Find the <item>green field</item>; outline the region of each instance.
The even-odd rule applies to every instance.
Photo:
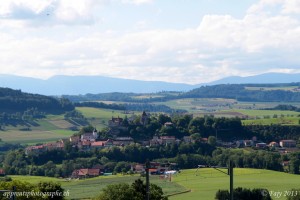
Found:
[[[183,98],[185,99],[180,99],[172,100],[164,102],[156,103],[158,104],[162,104],[170,107],[174,109],[183,109],[188,111],[192,113],[200,113],[213,112],[219,110],[230,109],[232,105],[233,105],[237,102],[233,99],[213,98]]]
[[[299,125],[300,113],[292,111],[270,110],[263,110],[267,108],[272,108],[281,104],[291,105],[300,107],[300,103],[278,102],[240,102],[233,99],[213,98],[186,98],[184,99],[171,100],[169,101],[155,104],[162,104],[170,107],[174,109],[182,109],[186,110],[194,115],[194,117],[202,117],[205,115],[213,115],[216,117],[238,117],[243,118],[248,117],[253,119],[249,120],[245,120],[243,123],[246,125],[253,124],[257,124],[268,125],[272,124],[293,125]],[[277,119],[272,119],[274,115],[277,115]],[[263,119],[265,118],[271,118],[269,119]]]
[[[224,189],[229,190],[229,176],[211,168],[202,168],[196,174],[196,169],[184,170],[178,175],[173,177],[173,181],[191,190],[191,192],[178,195],[170,197],[170,200],[196,200],[201,198],[201,200],[210,200],[214,199],[216,191],[220,189]],[[234,188],[238,187],[249,188],[265,188],[271,191],[282,192],[284,196],[285,191],[288,191],[294,188],[300,189],[300,175],[294,175],[281,172],[277,172],[268,170],[252,169],[242,169],[238,168],[234,170]],[[271,197],[274,199],[286,199],[286,197],[277,198]]]
[[[52,141],[56,141],[60,139],[69,137],[76,132],[69,130],[70,127],[75,126],[64,120],[63,115],[50,115],[45,118],[34,121],[38,125],[30,126],[28,131],[23,129],[28,127],[22,126],[5,126],[5,130],[0,130],[0,137],[4,142],[8,142],[26,144],[32,144],[48,142]]]
[[[296,92],[296,89],[300,87],[297,86],[287,86],[283,87],[245,87],[246,90],[252,90],[257,91],[255,90],[264,91],[280,90],[286,91],[289,91]]]
[[[172,195],[168,198],[171,200],[198,200],[200,196],[202,200],[210,200],[214,199],[215,193],[220,189],[224,189],[229,190],[229,176],[211,168],[202,168],[197,171],[196,169],[183,170],[179,173],[172,176],[172,181],[159,179],[159,176],[150,176],[150,182],[158,185],[163,188],[164,193],[167,195]],[[276,192],[282,192],[282,195],[293,188],[300,189],[300,176],[286,173],[259,169],[254,169],[234,168],[234,188],[238,187],[249,188],[263,188]],[[125,182],[130,183],[140,177],[136,175],[134,176],[112,175],[114,176],[104,176],[82,180],[73,180],[69,181],[62,179],[28,176],[10,176],[15,180],[20,180],[32,183],[37,183],[40,181],[52,181],[61,183],[63,187],[66,191],[69,190],[70,196],[69,198],[76,199],[91,198],[97,196],[103,188],[109,184]],[[283,200],[287,197],[273,198],[274,199],[279,199]],[[177,194],[181,192],[187,192],[182,194]]]
[[[68,181],[64,179],[51,178],[47,177],[27,176],[11,176],[13,180],[17,180],[26,181],[35,184],[41,181],[48,181],[59,182],[65,190],[65,191],[69,191],[70,197],[69,195],[68,199],[85,199],[92,198],[96,196],[100,193],[103,188],[110,184],[121,183],[128,183],[130,184],[141,176],[136,175],[132,176],[128,175],[122,176],[124,175],[113,175],[111,176],[102,176],[94,178],[79,180],[72,180]],[[150,176],[150,182],[156,184],[163,188],[163,190],[166,195],[170,195],[175,193],[182,192],[186,191],[186,188],[177,183],[159,179],[159,176]],[[144,182],[145,182],[145,178],[141,178]]]
[[[107,127],[108,121],[110,119],[113,117],[118,117],[124,118],[126,114],[122,111],[106,109],[95,108],[87,107],[77,107],[76,110],[82,113],[92,125],[98,129],[104,128]]]
[[[277,117],[279,118],[275,118],[263,119],[265,118],[260,119],[256,119],[242,120],[242,124],[245,125],[269,125],[273,124],[288,125],[299,125],[299,123],[300,117]]]
[[[300,113],[299,112],[291,111],[272,110],[256,110],[238,109],[233,109],[229,111],[223,111],[226,112],[235,112],[240,113],[247,116],[252,117],[254,117],[259,116],[257,117],[269,116],[273,117],[276,114],[279,118],[282,114],[282,116],[296,116],[300,115]]]
[[[56,141],[63,138],[68,138],[78,131],[71,131],[70,128],[76,126],[65,120],[63,115],[48,115],[46,118],[35,120],[36,125],[28,127],[26,126],[13,126],[9,125],[4,127],[5,130],[0,131],[0,137],[4,142],[8,142],[26,144],[30,144],[43,143],[52,141]],[[102,109],[85,107],[79,107],[75,109],[79,111],[88,119],[89,123],[98,129],[101,129],[107,127],[108,121],[112,117],[123,117],[126,115],[122,111],[118,111],[106,109]],[[29,130],[22,130],[26,128],[29,128]],[[78,125],[80,129],[80,124],[78,124]]]
[[[63,130],[42,131],[35,130],[31,131],[29,131],[7,130],[9,131],[0,131],[0,137],[4,142],[8,142],[26,144],[33,144],[47,142],[56,141],[63,138],[67,138],[75,133],[73,131]]]

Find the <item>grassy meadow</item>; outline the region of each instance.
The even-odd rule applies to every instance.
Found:
[[[245,87],[246,90],[251,90],[256,91],[254,90],[265,91],[280,90],[286,91],[290,91],[295,92],[295,88],[296,89],[299,87],[297,86],[291,86],[275,87],[254,87],[254,86],[252,87],[248,86],[250,87]]]
[[[290,111],[272,110],[262,110],[268,108],[272,108],[280,104],[290,104],[295,106],[300,107],[300,103],[278,102],[240,102],[233,99],[213,98],[184,98],[186,99],[169,100],[171,101],[156,103],[166,105],[174,109],[182,109],[186,110],[191,113],[195,116],[203,117],[205,115],[213,115],[216,117],[238,117],[243,118],[248,117],[252,119],[247,120],[243,120],[243,125],[252,125],[250,124],[265,125],[277,124],[284,125],[299,125],[300,116],[299,112]],[[276,118],[273,117],[276,116]]]
[[[126,114],[122,111],[117,110],[105,109],[98,108],[84,107],[77,107],[76,110],[82,113],[87,119],[90,123],[98,129],[106,128],[108,124],[108,120],[112,118],[113,117],[119,117],[123,118],[127,115],[128,116],[132,114]],[[137,114],[140,114],[138,111]]]
[[[234,112],[240,113],[246,116],[253,117],[261,117],[268,116],[273,117],[275,115],[279,116],[277,117],[279,118],[281,116],[296,116],[300,115],[300,113],[299,112],[291,111],[272,110],[260,110],[252,109],[254,110],[244,109],[232,109],[232,110],[228,112]],[[228,111],[225,111],[223,112],[227,112]]]
[[[66,199],[90,199],[100,194],[101,190],[105,187],[110,184],[123,183],[128,183],[130,184],[136,180],[136,179],[141,178],[145,183],[145,178],[141,177],[138,175],[131,176],[131,175],[113,175],[109,176],[102,176],[93,178],[78,180],[71,180],[69,181],[65,179],[60,179],[47,177],[29,176],[10,176],[14,180],[26,181],[33,184],[36,184],[41,181],[46,181],[59,182],[65,190],[65,191],[69,191],[70,196]],[[163,180],[159,179],[159,176],[150,176],[150,182],[158,185],[163,188],[163,190],[166,195],[170,195],[175,193],[182,192],[186,191],[186,188],[175,182],[170,182],[167,180]]]
[[[260,119],[256,119],[242,120],[242,124],[245,125],[254,125],[252,124],[259,125],[270,125],[274,124],[287,125],[299,125],[299,123],[300,117],[280,117],[276,118],[269,118],[263,119],[265,118]]]
[[[229,190],[229,176],[211,168],[201,168],[196,173],[196,169],[184,170],[179,174],[173,177],[173,181],[191,190],[191,192],[178,195],[170,197],[170,200],[196,200],[201,198],[201,200],[210,200],[214,199],[216,192],[221,189]],[[285,173],[259,169],[250,169],[234,168],[234,188],[238,187],[249,188],[264,188],[269,190],[269,192],[274,191],[278,192],[282,192],[282,196],[280,198],[276,198],[272,195],[272,199],[285,199],[284,194],[285,192],[290,190],[293,188],[300,189],[300,176]]]
[[[0,130],[0,138],[5,142],[17,143],[26,144],[33,144],[47,142],[56,141],[60,139],[69,137],[75,133],[75,132],[68,129],[74,125],[63,119],[63,115],[50,115],[45,118],[37,120],[35,120],[35,125],[29,127],[29,130],[26,130],[27,126],[5,126],[5,130]]]
[[[63,115],[47,115],[46,118],[35,120],[35,125],[29,127],[29,130],[26,130],[27,126],[19,126],[21,125],[13,126],[5,126],[5,130],[0,131],[0,138],[5,142],[17,143],[26,144],[32,144],[56,141],[63,138],[68,138],[78,131],[72,131],[69,129],[75,125],[65,120]],[[90,123],[98,129],[101,129],[107,127],[108,120],[113,116],[116,117],[118,116],[123,117],[126,115],[120,111],[116,111],[107,109],[103,109],[83,107],[78,107],[80,108],[75,108],[79,111],[85,116]]]
[[[201,196],[201,200],[210,200],[214,199],[215,193],[220,189],[229,190],[229,176],[211,168],[202,168],[197,171],[197,169],[182,170],[181,173],[172,176],[172,181],[166,180],[161,180],[157,175],[150,176],[150,182],[158,185],[163,188],[163,190],[166,195],[170,195],[169,200],[198,200]],[[293,188],[300,189],[300,176],[286,173],[259,169],[254,169],[234,168],[234,188],[239,187],[254,189],[252,188],[264,188],[269,190],[269,192],[282,192],[282,196],[279,198],[271,197],[275,199],[285,200],[284,193],[292,189]],[[30,176],[10,176],[15,180],[25,181],[36,184],[41,181],[50,181],[59,182],[66,191],[69,190],[70,195],[67,199],[88,199],[97,196],[101,191],[101,189],[110,184],[125,182],[129,184],[140,177],[137,175],[132,176],[128,175],[112,175],[80,180],[72,180],[68,181],[64,179]],[[145,181],[145,177],[141,179]],[[177,194],[182,192],[182,194]]]

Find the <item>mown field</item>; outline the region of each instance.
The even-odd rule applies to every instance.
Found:
[[[76,110],[82,113],[92,125],[98,129],[106,128],[108,124],[108,120],[112,118],[113,117],[118,117],[124,118],[126,114],[122,111],[120,111],[108,109],[93,108],[87,107],[77,107]]]
[[[178,183],[188,189],[191,189],[191,192],[177,195],[170,197],[170,200],[199,200],[197,199],[206,200],[210,200],[214,199],[216,191],[220,189],[224,189],[229,190],[229,176],[211,168],[203,168],[197,171],[196,173],[196,169],[184,170],[178,175],[173,177],[174,182]],[[268,170],[254,169],[248,169],[234,168],[234,188],[238,187],[249,188],[264,188],[269,190],[269,192],[282,192],[282,196],[279,198],[275,198],[275,196],[272,196],[273,199],[287,199],[284,195],[286,191],[290,191],[293,187],[294,188],[300,189],[300,175],[294,175],[281,172],[277,172]]]
[[[300,125],[300,117],[278,117],[276,118],[266,118],[258,119],[242,120],[242,124],[245,125],[270,125],[274,124],[287,125]]]
[[[267,91],[278,90],[289,91],[296,92],[296,88],[297,90],[298,86],[286,86],[284,87],[245,87],[246,90],[252,90]]]
[[[3,130],[0,131],[0,137],[4,142],[8,142],[26,144],[32,144],[48,142],[52,141],[56,141],[60,139],[69,137],[79,131],[73,131],[69,129],[76,125],[80,130],[80,124],[73,124],[65,120],[63,115],[47,115],[46,118],[35,120],[35,125],[30,127],[17,125],[15,126],[5,126]],[[82,113],[86,117],[90,124],[100,130],[107,127],[108,121],[112,117],[120,117],[124,118],[126,114],[121,111],[117,111],[108,109],[104,109],[84,107],[79,107],[75,109]]]
[[[278,119],[280,116],[287,117],[295,117],[299,115],[300,115],[300,113],[299,112],[291,111],[272,110],[260,110],[252,109],[254,110],[244,109],[232,109],[232,110],[228,112],[235,112],[240,113],[246,116],[253,117],[263,117],[267,116],[272,117],[275,115],[277,115]],[[227,112],[229,111],[225,111],[223,112]]]
[[[230,117],[251,118],[248,120],[243,120],[243,125],[249,125],[253,124],[264,125],[278,124],[285,125],[299,125],[300,116],[299,112],[290,111],[272,110],[262,110],[268,108],[272,108],[281,104],[285,104],[300,107],[300,103],[278,102],[240,102],[233,99],[213,98],[187,98],[185,99],[171,100],[166,102],[160,103],[156,103],[166,105],[174,109],[182,109],[186,110],[191,113],[195,116],[203,117],[205,115],[212,115],[216,117]]]
[[[158,104],[162,104],[170,107],[174,109],[184,109],[192,113],[206,114],[210,113],[216,115],[220,114],[226,111],[231,112],[239,112],[242,114],[253,116],[258,115],[266,115],[275,112],[271,111],[267,113],[260,109],[272,108],[280,104],[294,105],[300,107],[300,103],[278,102],[241,102],[234,99],[214,98],[186,98],[182,99],[179,99],[156,103]],[[285,115],[290,114],[298,114],[300,113],[289,111],[277,111],[276,113]]]
[[[182,170],[181,173],[172,176],[172,181],[166,180],[162,180],[157,176],[150,176],[150,182],[154,183],[162,187],[165,194],[168,195],[176,194],[168,198],[171,200],[199,200],[197,199],[206,200],[213,200],[216,192],[220,189],[229,190],[229,176],[211,168],[202,168],[197,171],[197,169]],[[282,192],[282,196],[278,198],[273,197],[273,199],[277,199],[283,200],[287,198],[284,195],[293,188],[300,189],[300,176],[286,173],[259,169],[250,169],[234,168],[234,188],[238,187],[249,188],[264,188],[269,190],[269,192]],[[83,199],[95,197],[101,192],[101,189],[110,184],[123,182],[127,183],[131,183],[135,180],[140,177],[136,175],[134,176],[112,175],[114,176],[104,176],[82,180],[73,180],[69,181],[62,179],[40,177],[28,176],[10,176],[15,180],[20,180],[32,183],[37,183],[40,181],[58,181],[66,191],[69,190],[70,195],[67,199]],[[186,193],[178,194],[181,192],[186,192]]]
[[[65,190],[65,191],[69,191],[70,196],[66,199],[90,199],[100,194],[101,190],[105,187],[110,184],[121,183],[128,183],[130,184],[136,180],[136,179],[141,178],[145,183],[145,178],[142,178],[138,175],[131,176],[129,175],[114,175],[110,176],[103,176],[94,178],[79,180],[72,180],[68,181],[64,179],[51,178],[47,177],[46,178],[42,177],[32,176],[11,176],[14,180],[18,180],[25,181],[35,184],[41,181],[48,181],[59,182]],[[163,188],[164,193],[167,195],[176,194],[174,193],[182,192],[186,191],[186,188],[177,183],[173,182],[169,182],[168,180],[161,180],[158,176],[150,176],[150,182],[158,185]]]
[[[34,121],[37,123],[33,126],[28,127],[22,126],[5,126],[5,129],[0,131],[0,137],[4,142],[8,142],[26,144],[33,144],[54,141],[56,141],[60,139],[69,137],[75,133],[75,132],[68,129],[74,125],[63,119],[63,115],[50,115],[45,118]],[[27,130],[25,129],[30,128]]]

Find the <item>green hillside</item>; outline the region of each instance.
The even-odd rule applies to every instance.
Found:
[[[17,143],[26,144],[32,144],[56,141],[63,138],[67,138],[77,132],[69,129],[75,125],[63,119],[63,115],[48,115],[42,119],[38,119],[33,122],[35,122],[34,126],[25,126],[19,125],[15,126],[9,125],[7,126],[3,126],[3,130],[0,131],[0,138],[5,142]]]
[[[214,199],[216,192],[220,189],[229,190],[229,176],[211,168],[201,168],[196,173],[196,169],[184,170],[179,174],[173,177],[173,181],[191,190],[191,192],[178,195],[170,197],[170,200],[197,200],[200,196],[202,200],[210,200]],[[264,188],[269,190],[269,192],[274,191],[278,192],[282,192],[282,196],[280,198],[276,198],[272,196],[273,199],[287,199],[284,197],[284,193],[294,188],[300,189],[299,180],[300,182],[300,176],[285,173],[259,169],[250,169],[234,168],[234,188],[238,187],[249,188]]]
[[[172,176],[171,183],[169,180],[161,179],[157,175],[150,176],[150,182],[154,183],[162,187],[165,194],[170,195],[169,200],[198,200],[201,196],[201,200],[210,200],[214,199],[215,193],[220,189],[229,189],[229,176],[211,168],[203,168],[197,171],[196,169],[183,170],[179,173]],[[300,189],[299,180],[300,182],[300,176],[285,173],[259,169],[250,169],[234,168],[234,188],[238,187],[251,188],[264,188],[269,190],[269,192],[282,192],[282,196],[279,198],[271,197],[274,199],[278,199],[282,200],[286,199],[286,192],[294,188]],[[56,181],[60,182],[65,190],[69,190],[70,195],[67,199],[76,199],[91,198],[99,194],[102,188],[110,184],[118,183],[122,182],[131,183],[140,176],[132,176],[114,175],[112,176],[104,176],[82,180],[69,180],[43,177],[29,176],[10,176],[15,180],[20,180],[32,183],[37,183],[40,181]],[[181,192],[185,192],[187,193],[177,194]],[[189,192],[185,191],[192,190]]]
[[[141,177],[138,175],[130,176],[132,175],[113,175],[109,176],[102,176],[94,178],[85,179],[79,180],[75,179],[71,180],[52,178],[47,177],[29,176],[10,176],[15,180],[26,181],[31,183],[36,184],[41,181],[48,181],[59,182],[65,190],[65,191],[69,191],[70,196],[66,199],[90,199],[97,196],[101,191],[105,187],[110,184],[123,183],[128,183],[130,184],[136,180],[136,179],[141,178],[145,183],[145,177]],[[162,180],[157,176],[150,176],[150,182],[156,184],[163,188],[164,194],[169,195],[177,193],[187,191],[184,187],[179,184],[174,182],[170,182],[167,180]]]

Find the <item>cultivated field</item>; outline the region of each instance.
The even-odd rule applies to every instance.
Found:
[[[60,139],[69,137],[76,132],[69,130],[70,127],[75,126],[64,120],[62,115],[53,116],[55,115],[50,115],[45,118],[35,121],[36,125],[28,127],[22,126],[5,126],[5,130],[0,131],[0,138],[5,142],[9,142],[25,144],[33,144],[54,141],[56,141]]]
[[[299,112],[290,111],[272,110],[262,110],[268,108],[272,108],[280,104],[294,105],[295,106],[300,107],[300,103],[278,102],[240,102],[233,99],[213,98],[188,98],[184,99],[172,100],[166,102],[160,103],[156,103],[166,105],[174,109],[182,109],[186,110],[191,113],[195,116],[203,117],[205,115],[212,115],[216,117],[229,117],[252,118],[248,120],[243,120],[244,125],[256,124],[265,125],[275,124],[288,125],[299,125],[300,116]],[[275,115],[278,118],[274,118]]]
[[[245,125],[269,125],[273,124],[288,125],[300,125],[300,117],[280,117],[274,118],[270,117],[272,118],[253,119],[247,120],[242,120],[242,124]]]
[[[106,128],[108,124],[108,120],[112,118],[113,117],[118,117],[124,118],[126,114],[122,111],[113,110],[107,109],[94,108],[86,107],[77,107],[76,110],[81,112],[87,119],[91,124],[92,125],[98,129]]]
[[[184,109],[191,112],[196,113],[215,112],[227,110],[257,110],[274,107],[280,104],[293,105],[299,107],[300,107],[300,103],[290,102],[246,102],[236,101],[235,99],[213,98],[185,98],[183,99],[179,99],[156,103],[157,104],[163,104],[175,109]]]
[[[283,87],[245,87],[246,90],[254,90],[265,91],[280,90],[287,91],[298,92],[299,87],[297,86],[287,86]]]

